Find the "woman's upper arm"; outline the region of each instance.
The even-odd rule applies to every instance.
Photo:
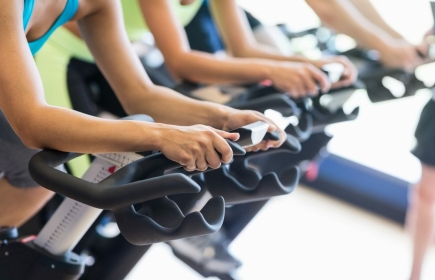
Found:
[[[122,104],[125,106],[132,102],[137,94],[138,84],[145,93],[153,85],[148,77],[132,47],[125,30],[122,14],[122,9],[119,0],[99,0],[95,2],[96,7],[95,12],[78,21],[80,31],[82,36],[94,57],[96,62],[117,95]]]
[[[222,37],[227,47],[232,54],[236,56],[243,56],[243,52],[248,48],[256,44],[255,38],[250,27],[246,16],[243,12],[237,5],[235,0],[210,0],[211,12]]]
[[[155,39],[157,46],[162,52],[169,67],[172,68],[173,64],[178,62],[177,55],[191,51],[187,37],[183,27],[179,21],[172,6],[171,1],[167,0],[140,0],[140,4],[144,18]]]
[[[26,120],[34,107],[45,104],[43,86],[31,53],[24,33],[22,19],[22,1],[16,1],[0,0],[0,39],[0,103],[0,107],[8,119],[14,129],[18,132],[25,130]]]

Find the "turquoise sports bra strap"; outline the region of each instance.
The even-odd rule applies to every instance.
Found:
[[[44,37],[48,38],[56,29],[64,24],[70,20],[76,14],[79,4],[79,0],[68,0],[66,5],[62,13],[57,20],[50,29],[43,37]]]
[[[77,11],[79,6],[79,0],[68,0],[62,13],[51,27],[43,36],[36,40],[32,42],[29,42],[29,46],[33,55],[37,54],[36,53],[43,45],[49,38],[51,35],[56,29],[64,24],[73,18]],[[24,0],[27,1],[36,1],[34,0]]]
[[[23,20],[24,31],[25,30],[26,30],[31,18],[32,12],[33,14],[34,4],[35,0],[24,0]]]

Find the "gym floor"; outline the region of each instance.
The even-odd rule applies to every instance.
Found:
[[[407,279],[411,264],[411,238],[402,226],[330,197],[300,186],[293,194],[272,200],[265,207],[234,242],[230,248],[232,253],[244,263],[239,272],[240,278],[252,280],[263,279],[287,279],[310,280],[314,279],[355,280],[363,280]],[[416,96],[402,100],[371,105],[363,93],[357,96],[357,101],[362,105],[360,117],[355,122],[333,126],[329,130],[336,136],[328,147],[330,151],[412,182],[418,181],[419,167],[418,162],[408,153],[414,144],[413,133],[420,110],[430,96],[429,92],[421,91]],[[414,43],[432,25],[432,17],[425,0],[375,0],[374,4],[389,23]],[[287,1],[283,0],[240,0],[239,2],[265,22],[271,24],[288,21],[295,29],[301,29],[317,25],[318,21],[302,0]],[[168,246],[161,244],[153,246],[127,278],[128,280],[145,279],[204,279],[175,258]],[[432,247],[428,255],[422,279],[435,279],[435,247]],[[419,69],[419,73],[432,80],[435,66]],[[394,14],[390,11],[394,4]],[[271,5],[279,8],[270,9]],[[263,12],[270,11],[270,15]]]

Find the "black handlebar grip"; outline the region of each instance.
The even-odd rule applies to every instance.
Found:
[[[263,139],[263,140],[267,141],[269,140],[274,141],[278,141],[280,138],[280,136],[278,131],[273,131],[275,132],[267,132]]]
[[[301,151],[301,145],[298,139],[291,135],[287,135],[287,137],[286,141],[282,144],[281,148],[284,149],[289,150],[292,152],[297,153]],[[275,132],[268,132],[263,139],[264,140],[278,141],[280,138],[279,132],[277,131],[273,131]]]
[[[58,193],[97,208],[110,209],[140,202],[160,194],[166,195],[187,192],[197,192],[200,188],[189,178],[181,176],[182,174],[154,180],[153,178],[163,175],[166,171],[181,168],[179,164],[168,159],[164,155],[160,153],[149,156],[132,163],[124,167],[104,180],[97,184],[86,181],[55,169],[55,167],[68,161],[80,155],[80,154],[67,153],[51,150],[44,150],[34,155],[29,162],[29,171],[33,179],[44,187]],[[236,143],[227,140],[235,155],[243,155],[246,153],[244,149]],[[160,188],[160,193],[158,186],[164,183],[166,188]],[[119,197],[124,197],[123,202],[119,202]],[[177,184],[185,187],[177,189]]]
[[[243,147],[242,147],[238,144],[235,142],[227,140],[228,143],[233,152],[233,155],[236,156],[242,156],[246,154],[246,152]]]

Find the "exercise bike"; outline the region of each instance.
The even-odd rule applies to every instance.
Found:
[[[34,155],[29,164],[29,170],[32,176],[40,185],[66,197],[49,221],[37,236],[19,237],[16,228],[2,228],[0,232],[0,273],[3,279],[78,279],[84,272],[84,259],[72,251],[104,209],[109,210],[114,214],[120,231],[125,239],[132,244],[142,246],[177,239],[213,233],[219,229],[223,222],[225,207],[224,197],[238,201],[266,199],[272,196],[287,194],[291,192],[297,184],[299,175],[296,167],[291,178],[278,178],[275,173],[275,185],[248,190],[242,189],[235,193],[230,192],[211,198],[201,210],[184,215],[176,203],[167,197],[178,194],[200,192],[203,187],[194,178],[209,172],[186,173],[180,165],[168,159],[161,153],[148,154],[134,153],[116,153],[97,155],[91,166],[82,179],[74,177],[55,168],[79,155],[75,154],[46,150]],[[276,135],[266,134],[267,126],[259,124],[263,128],[255,131],[250,127],[244,128],[247,132],[241,140],[251,139],[251,145],[268,138],[276,139]],[[228,141],[235,156],[242,156],[246,153],[239,144]],[[297,142],[287,141],[283,149],[295,151],[301,148]],[[136,116],[135,119],[150,121],[148,117]]]

